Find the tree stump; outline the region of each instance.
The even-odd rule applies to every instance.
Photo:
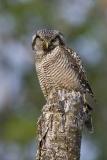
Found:
[[[84,123],[84,118],[83,113],[84,115],[83,106],[83,99],[80,93],[81,92],[74,92],[76,91],[69,92],[65,90],[60,90],[56,93],[52,93],[47,101],[46,105],[44,106],[42,110],[42,114],[39,119],[38,122],[38,147],[37,151],[36,160],[80,160],[80,151],[82,134],[82,130]]]

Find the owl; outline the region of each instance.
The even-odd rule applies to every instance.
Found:
[[[78,54],[67,46],[65,42],[63,34],[56,30],[44,29],[40,30],[38,30],[32,39],[32,48],[34,52],[36,69],[40,84],[43,93],[46,99],[47,99],[53,89],[58,90],[65,89],[69,91],[78,91],[83,95],[84,99],[84,112],[86,112],[88,116],[87,120],[85,122],[86,125],[89,130],[92,131],[92,124],[91,117],[92,107],[87,103],[86,96],[87,92],[91,97],[93,97],[93,93],[91,88],[88,82],[86,74],[81,60]]]

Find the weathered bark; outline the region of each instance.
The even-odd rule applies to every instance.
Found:
[[[80,158],[80,154],[81,138],[81,134],[84,120],[83,119],[83,103],[82,98],[79,92],[73,92],[75,91],[69,92],[68,92],[64,90],[62,91],[58,91],[58,93],[56,94],[52,94],[47,102],[47,103],[43,108],[41,117],[39,118],[38,125],[38,148],[36,158],[36,160],[79,160]]]

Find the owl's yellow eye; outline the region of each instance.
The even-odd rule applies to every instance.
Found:
[[[43,42],[44,41],[41,37],[37,35],[35,40],[38,41],[42,41]]]
[[[51,45],[57,46],[58,45],[63,45],[63,42],[59,35],[58,35],[53,39],[51,41]]]
[[[55,38],[51,40],[51,43],[53,43],[57,41],[61,41],[60,40],[59,36],[56,36]]]

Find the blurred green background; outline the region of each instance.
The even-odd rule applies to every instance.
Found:
[[[67,42],[75,51],[79,53],[85,63],[85,67],[87,70],[88,78],[94,91],[97,103],[94,107],[93,119],[95,132],[91,135],[85,131],[81,151],[81,160],[107,160],[107,0],[97,0],[99,1],[91,0],[42,0],[0,0],[0,160],[31,160],[35,159],[36,147],[36,125],[37,119],[40,115],[41,109],[45,101],[41,91],[39,85],[35,70],[34,59],[31,46],[32,35],[39,29],[48,27],[60,30],[65,35]]]

